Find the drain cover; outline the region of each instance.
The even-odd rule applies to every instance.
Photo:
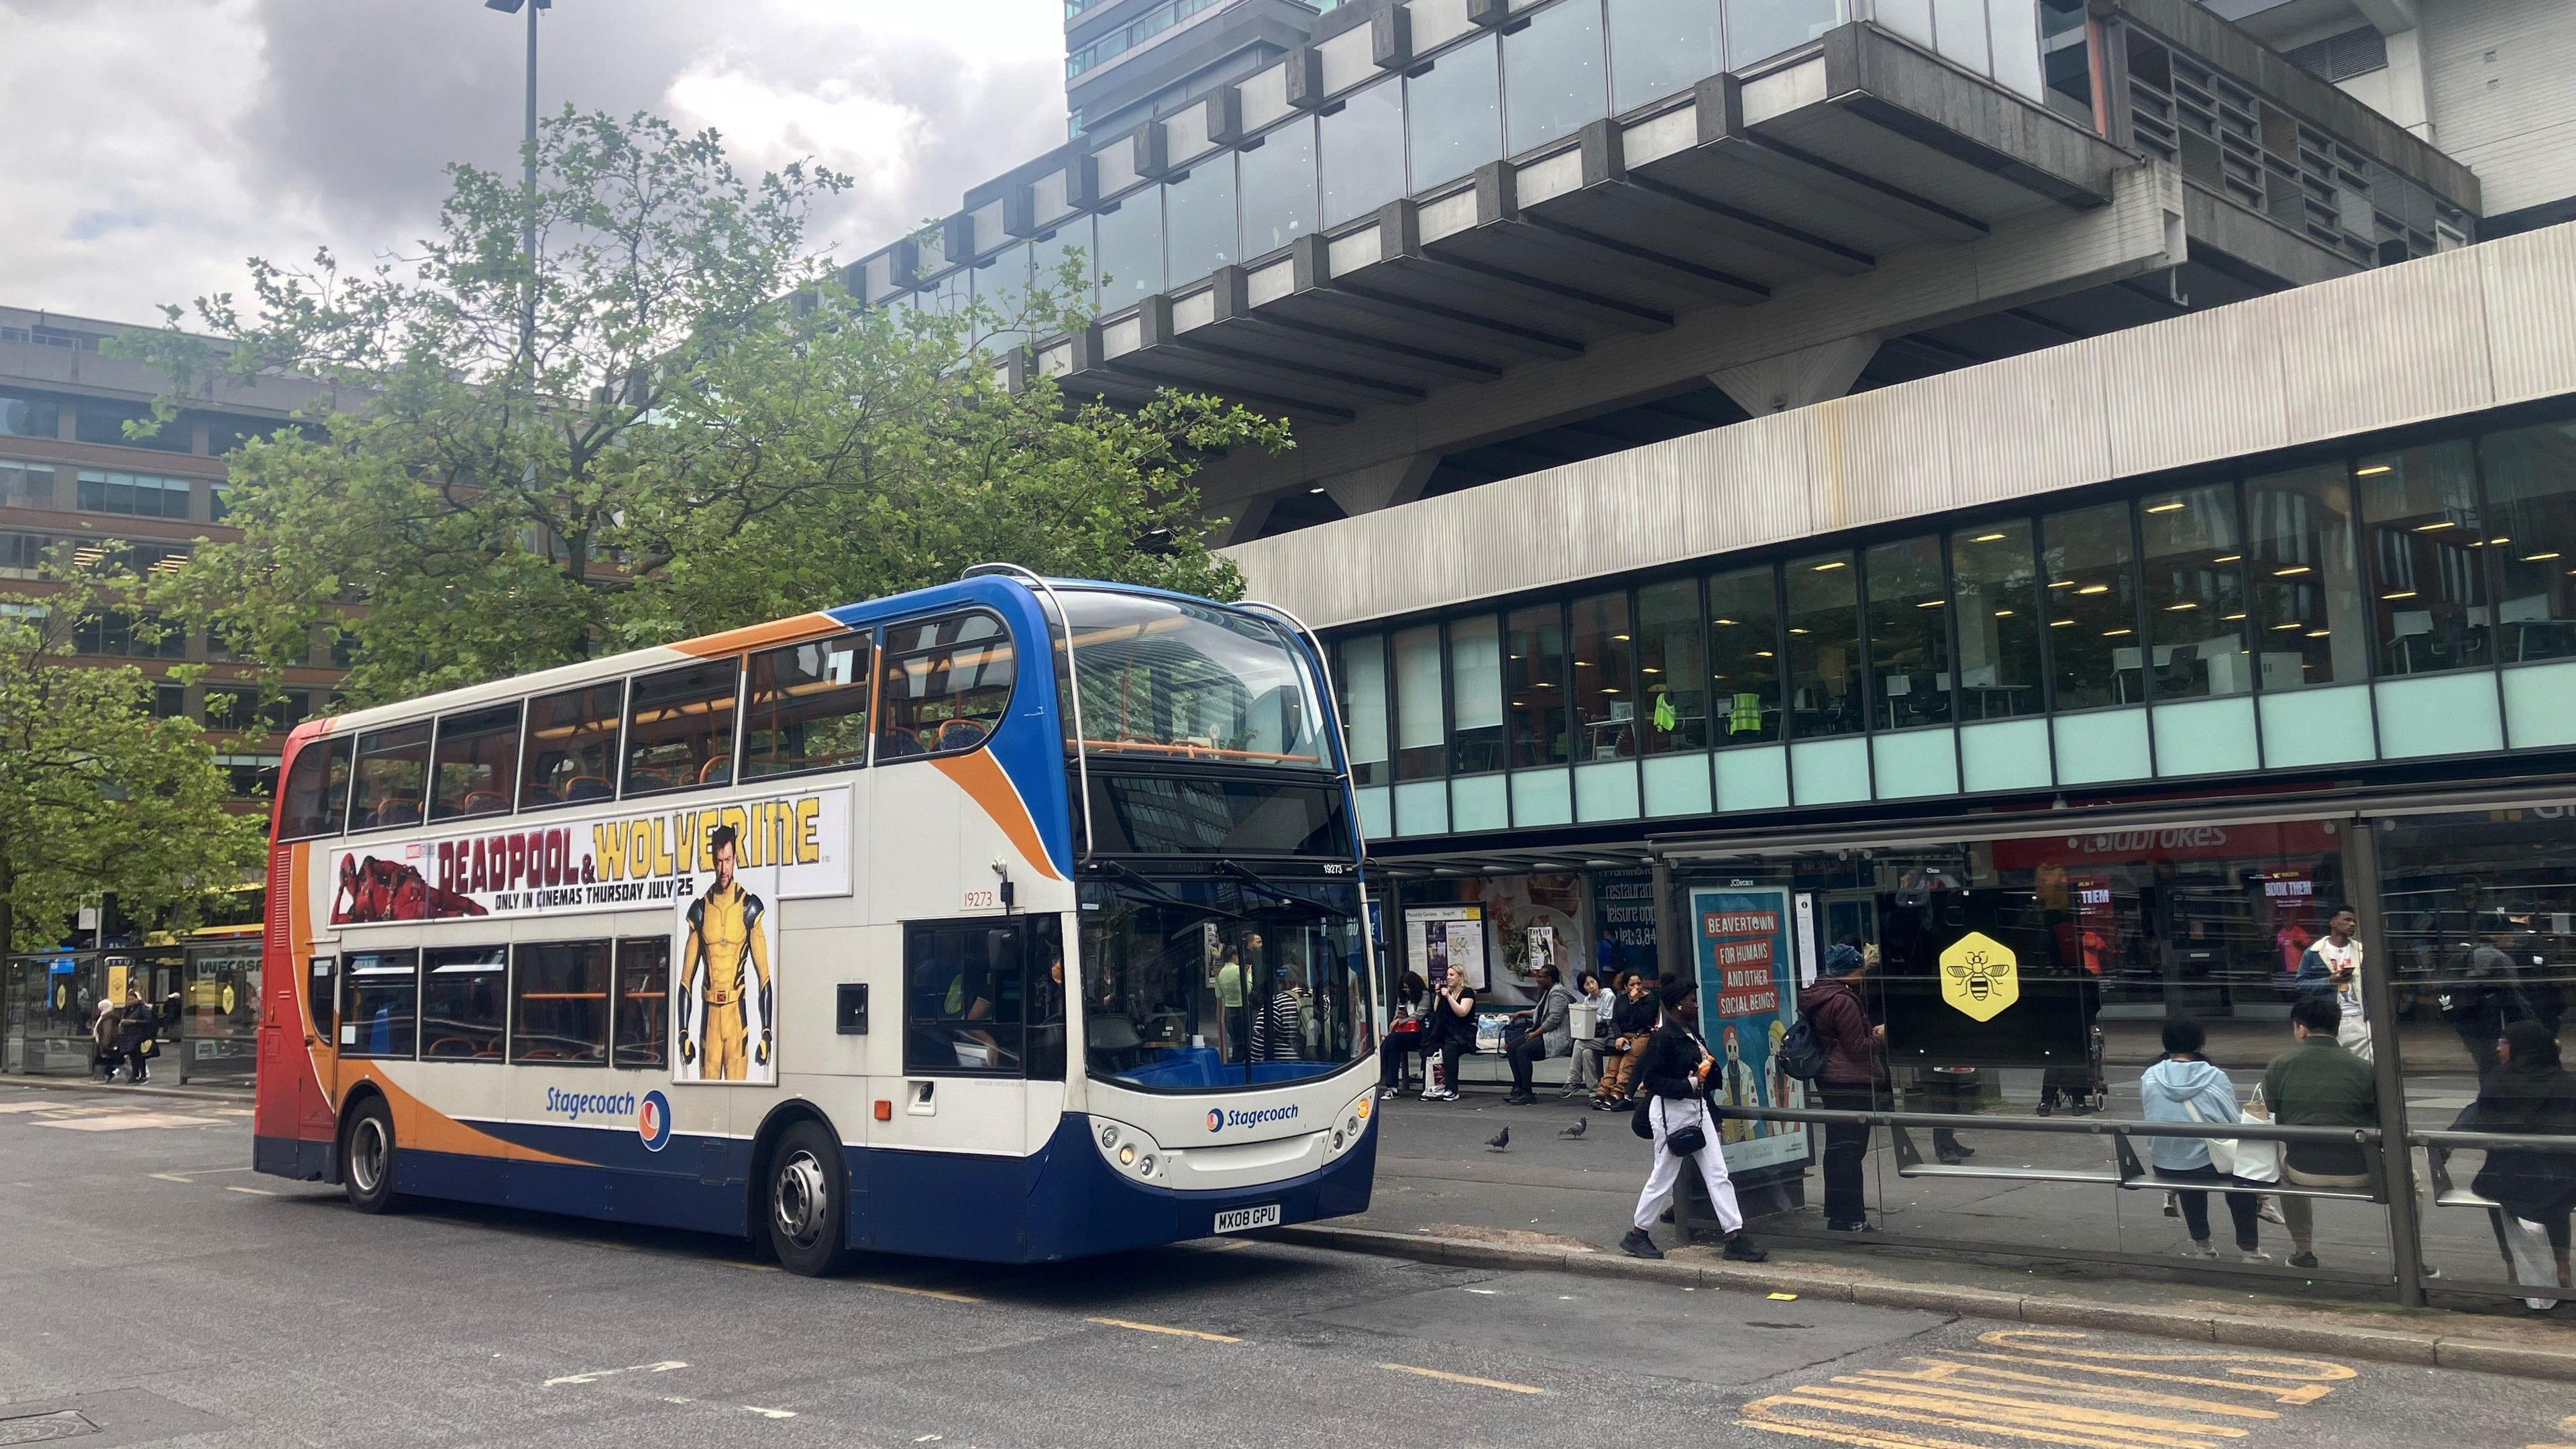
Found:
[[[0,1447],[63,1441],[99,1433],[101,1427],[76,1410],[64,1409],[51,1412],[0,1419]]]

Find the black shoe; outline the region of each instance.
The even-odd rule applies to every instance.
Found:
[[[1675,1211],[1668,1207],[1660,1216],[1659,1221],[1669,1225],[1675,1221]]]
[[[1515,1091],[1503,1099],[1505,1105],[1521,1106],[1536,1105],[1538,1100],[1534,1094]]]
[[[1859,1235],[1876,1234],[1879,1230],[1875,1225],[1865,1220],[1846,1223],[1828,1220],[1825,1226],[1829,1232]]]
[[[2043,1117],[2051,1116],[2055,1109],[2055,1102],[2044,1100],[2037,1105],[2036,1115]]]
[[[2318,1267],[2318,1261],[2313,1252],[2295,1252],[2286,1260],[2288,1266],[2298,1269],[2314,1269]]]
[[[1665,1255],[1645,1230],[1632,1228],[1623,1238],[1620,1245],[1623,1251],[1632,1256],[1648,1259],[1661,1260]]]
[[[1726,1235],[1722,1251],[1723,1257],[1734,1262],[1759,1263],[1767,1260],[1767,1253],[1752,1241],[1742,1230]]]

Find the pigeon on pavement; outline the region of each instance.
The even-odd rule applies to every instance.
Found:
[[[1509,1148],[1510,1132],[1506,1126],[1493,1137],[1487,1140],[1486,1145],[1491,1151],[1505,1151]]]
[[[1588,1119],[1577,1119],[1569,1128],[1563,1129],[1559,1132],[1560,1137],[1571,1139],[1582,1138],[1588,1130]]]

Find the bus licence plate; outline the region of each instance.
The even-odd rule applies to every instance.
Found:
[[[1234,1233],[1281,1225],[1281,1207],[1278,1203],[1221,1211],[1215,1215],[1213,1231],[1218,1234]]]

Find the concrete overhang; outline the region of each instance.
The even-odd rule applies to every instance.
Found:
[[[1867,23],[1830,31],[1815,47],[1753,74],[1715,76],[1658,110],[1594,123],[1554,148],[1484,167],[1473,177],[1388,204],[1367,219],[1103,317],[1084,334],[1041,347],[1036,365],[1079,394],[1138,401],[1167,384],[1211,391],[1312,424],[1348,421],[1364,405],[1417,401],[1439,384],[1491,379],[1526,361],[1573,358],[1610,338],[1669,330],[1685,313],[1758,305],[1811,278],[1868,274],[1892,254],[1981,241],[2028,218],[2104,208],[2136,159],[2063,119]]]

